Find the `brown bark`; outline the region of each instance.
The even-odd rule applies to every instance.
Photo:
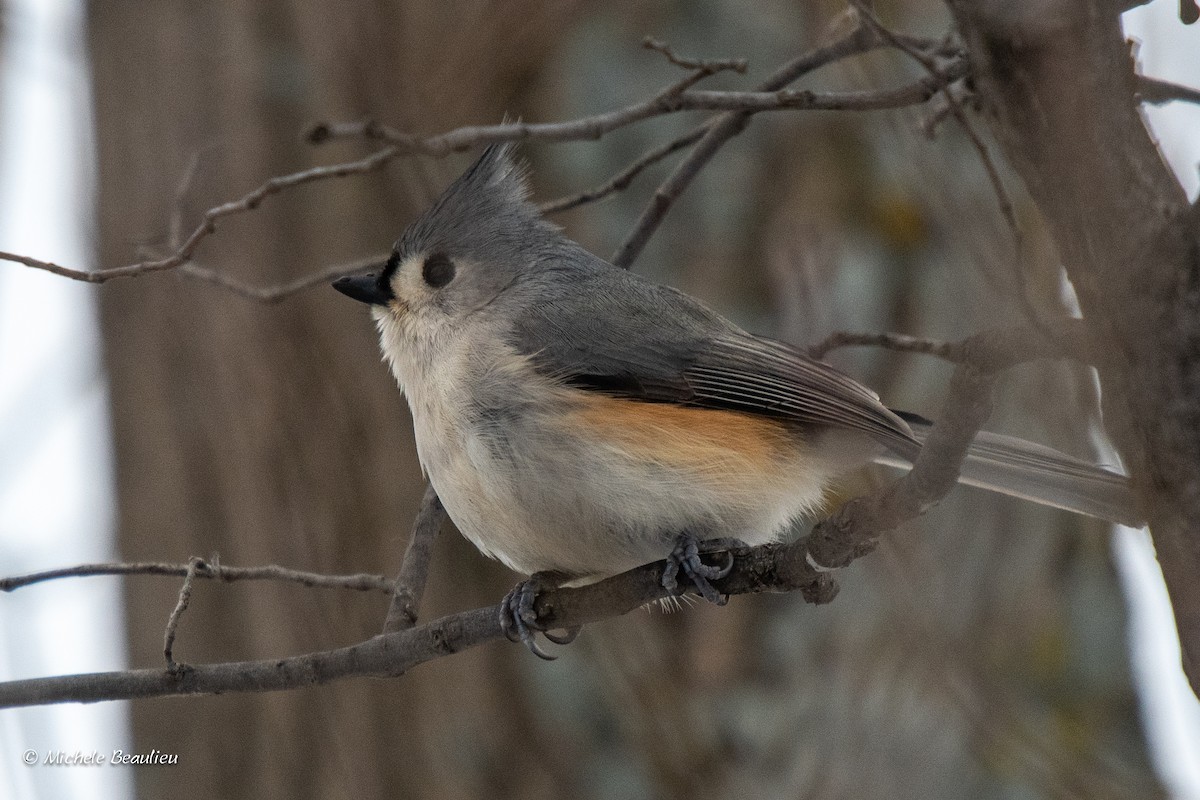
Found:
[[[1116,6],[1105,3],[1052,2],[1032,6],[984,0],[952,4],[975,65],[978,87],[1000,142],[1043,213],[1101,352],[1110,356],[1100,367],[1107,424],[1137,484],[1169,590],[1183,649],[1183,664],[1194,690],[1200,690],[1200,485],[1200,220],[1145,128],[1134,93],[1134,72]]]

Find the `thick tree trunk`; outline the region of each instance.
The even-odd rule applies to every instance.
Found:
[[[1135,96],[1134,72],[1115,3],[1052,2],[1026,5],[990,0],[952,4],[971,52],[978,87],[997,136],[1050,225],[1057,248],[1094,331],[1104,394],[1107,424],[1137,484],[1170,593],[1183,650],[1184,667],[1195,691],[1200,689],[1200,457],[1200,220],[1145,128]]]

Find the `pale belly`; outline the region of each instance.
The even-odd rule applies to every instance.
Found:
[[[427,472],[456,526],[484,553],[525,574],[549,569],[580,577],[613,574],[666,556],[676,536],[687,531],[701,538],[736,537],[752,545],[780,538],[795,518],[818,507],[830,475],[813,470],[802,439],[777,422],[729,411],[714,411],[638,402],[567,390],[550,412],[526,411],[495,420],[418,420],[418,446]]]

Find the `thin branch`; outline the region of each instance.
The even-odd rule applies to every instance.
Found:
[[[919,127],[923,135],[930,140],[935,139],[937,127],[948,117],[952,115],[953,105],[945,99],[945,95],[940,95],[931,100],[927,107],[927,112],[920,122]],[[948,86],[947,89],[962,107],[973,101],[974,96],[970,90],[967,80],[961,80]]]
[[[899,352],[906,352],[934,356],[955,364],[973,364],[993,373],[1021,362],[1048,359],[1070,358],[1087,364],[1097,360],[1090,344],[1085,321],[1066,317],[1035,329],[1020,327],[1004,328],[978,334],[957,343],[893,333],[865,333],[841,331],[832,333],[819,343],[808,348],[808,355],[819,360],[835,349],[850,346],[872,346]]]
[[[1139,98],[1144,102],[1154,105],[1160,105],[1173,101],[1180,101],[1194,103],[1200,103],[1200,89],[1182,85],[1139,74],[1136,78],[1137,91]]]
[[[627,188],[633,179],[648,167],[660,161],[671,154],[694,144],[713,128],[716,122],[709,120],[687,133],[643,155],[633,162],[624,170],[605,183],[582,192],[548,201],[539,206],[540,210],[546,214],[564,211],[601,199],[613,193]]]
[[[937,90],[939,80],[954,79],[966,73],[962,61],[941,79],[928,79],[890,90],[837,92],[785,91],[735,92],[693,90],[677,94],[664,94],[616,111],[562,123],[527,124],[518,122],[489,126],[469,126],[423,140],[370,123],[357,123],[339,129],[337,135],[372,135],[395,142],[359,160],[323,166],[272,178],[240,198],[208,209],[202,221],[174,252],[163,258],[92,271],[75,269],[17,254],[0,252],[0,260],[12,261],[76,280],[97,284],[111,280],[178,268],[190,261],[202,241],[214,233],[221,218],[254,210],[266,197],[302,184],[373,171],[402,153],[419,152],[439,156],[478,144],[534,138],[549,141],[598,138],[609,131],[647,118],[686,111],[724,111],[734,109],[744,115],[775,110],[873,110],[899,107],[923,102]],[[271,302],[341,273],[326,270],[282,286],[260,289],[198,266],[188,271],[194,276],[212,282],[251,298]],[[324,126],[324,138],[335,135],[335,126]]]
[[[702,60],[685,58],[677,55],[667,43],[648,36],[642,42],[643,47],[660,53],[665,56],[670,63],[692,71],[690,75],[677,83],[668,90],[666,94],[678,94],[688,89],[706,78],[723,71],[734,71],[744,75],[748,65],[747,59],[724,59]]]
[[[990,395],[995,373],[1021,361],[1043,357],[1056,348],[1037,330],[1010,329],[981,333],[960,343],[965,362],[956,369],[941,421],[933,427],[911,472],[879,493],[850,501],[815,527],[811,535],[792,544],[733,549],[733,567],[728,576],[713,583],[725,595],[798,590],[809,603],[828,603],[839,591],[831,571],[871,551],[880,534],[924,512],[952,488],[966,450],[990,411]],[[272,691],[317,685],[350,677],[400,675],[415,666],[504,636],[497,622],[498,606],[462,612],[340,649],[269,660],[191,666],[176,672],[152,669],[39,678],[0,683],[0,707],[243,691]],[[662,588],[663,561],[646,565],[585,587],[550,589],[538,595],[535,608],[539,623],[547,629],[572,628],[625,613],[673,594]]]
[[[100,284],[115,279],[174,269],[189,261],[202,241],[217,230],[217,221],[225,217],[248,212],[257,208],[266,197],[300,185],[326,179],[371,172],[399,154],[396,147],[389,145],[359,160],[317,167],[286,175],[273,177],[238,199],[210,208],[204,213],[202,221],[171,255],[157,260],[145,260],[121,266],[91,271],[66,267],[50,262],[0,251],[0,259],[19,263],[64,277],[89,283]]]
[[[671,87],[650,99],[616,110],[565,122],[544,123],[507,122],[494,125],[462,127],[443,134],[423,138],[371,121],[318,124],[309,134],[310,141],[323,141],[334,138],[366,137],[391,143],[402,151],[439,157],[480,145],[511,141],[533,140],[555,142],[599,139],[609,132],[649,118],[688,111],[732,111],[750,114],[776,110],[875,110],[899,107],[924,102],[948,79],[957,79],[966,75],[966,64],[956,59],[938,79],[919,81],[895,89],[874,91],[818,92],[808,90],[786,91],[769,81],[757,91],[692,90],[671,95]],[[793,64],[803,62],[805,73],[848,54],[869,49],[867,45],[851,46],[840,42],[807,55]]]
[[[942,84],[941,91],[948,112],[957,122],[977,153],[993,190],[999,209],[1012,238],[1014,251],[1010,262],[1018,302],[1027,320],[1039,327],[1043,323],[1030,294],[1030,288],[1021,268],[1024,251],[1024,235],[1017,218],[1014,206],[988,147],[969,119],[961,103],[952,90],[952,81]],[[939,66],[934,60],[900,36],[883,25],[868,4],[860,0],[849,0],[876,33],[921,65],[932,76],[939,74]]]
[[[682,57],[676,54],[669,44],[650,36],[646,36],[641,44],[644,48],[658,52],[665,56],[670,63],[686,69],[706,73],[710,75],[722,71],[735,71],[741,74],[746,72],[748,65],[747,59],[737,58],[704,60]]]
[[[545,214],[561,212],[598,200],[628,187],[634,178],[647,168],[678,151],[692,145],[702,137],[712,124],[706,121],[685,134],[644,154],[619,173],[603,184],[584,191],[539,204],[539,210]],[[749,65],[745,59],[731,59],[704,61],[684,58],[677,55],[667,43],[648,36],[643,40],[643,47],[661,52],[672,64],[698,71],[697,80],[723,70],[733,70],[743,74]]]
[[[394,581],[384,576],[361,573],[349,575],[328,575],[295,570],[275,565],[255,567],[234,567],[198,559],[186,564],[155,562],[85,564],[0,579],[0,591],[9,592],[31,585],[57,579],[80,577],[125,575],[140,575],[186,577],[192,569],[195,577],[230,582],[250,580],[267,580],[297,583],[310,588],[331,588],[361,591],[382,591],[390,594],[394,587]]]
[[[941,90],[950,114],[955,118],[977,152],[994,191],[1000,210],[1013,237],[1016,252],[1013,264],[1020,265],[1019,257],[1022,251],[1023,236],[1017,220],[1013,205],[988,148],[971,123],[958,99],[954,95],[949,83],[942,83]],[[940,68],[935,61],[886,27],[882,23],[868,5],[860,0],[849,0],[878,35],[917,62],[932,76],[939,75]],[[1024,280],[1018,271],[1018,285],[1024,298]],[[1031,315],[1031,320],[1036,320],[1036,315]]]
[[[814,92],[808,90],[760,92],[694,91],[660,100],[660,113],[672,113],[676,111],[741,109],[738,113],[751,114],[775,110],[841,110],[864,111],[889,109],[919,104],[927,100],[937,92],[942,81],[958,79],[966,74],[966,62],[958,61],[949,65],[940,78],[926,78],[892,89],[868,91]],[[273,303],[316,285],[381,264],[387,256],[379,256],[342,266],[329,268],[286,284],[268,287],[255,287],[216,271],[194,264],[186,264],[181,271],[190,276],[216,284],[256,301]],[[566,210],[600,198],[626,187],[633,178],[648,166],[701,139],[713,128],[706,123],[640,158],[605,184],[590,190],[546,203],[541,208],[544,213]],[[546,127],[508,123],[479,129],[481,141],[513,139],[522,129]],[[365,132],[372,123],[353,123]]]
[[[383,628],[384,634],[411,628],[419,619],[419,607],[427,579],[434,541],[438,532],[447,518],[447,514],[433,487],[428,485],[413,526],[411,537],[402,562],[399,574],[395,581],[392,599]]]
[[[808,348],[808,356],[818,360],[823,359],[833,350],[849,346],[871,346],[895,351],[925,354],[935,356],[951,362],[961,362],[961,344],[915,337],[903,334],[891,333],[862,333],[838,331],[831,334],[820,342]]]
[[[539,205],[539,209],[544,215],[568,210],[603,198],[616,192],[624,190],[642,171],[672,154],[693,144],[700,139],[709,128],[709,123],[705,122],[687,133],[661,146],[642,155],[623,170],[605,183],[584,191],[545,202]]]
[[[170,615],[165,630],[163,651],[168,672],[177,675],[184,667],[175,661],[173,655],[173,648],[178,626],[183,614],[190,604],[193,583],[196,576],[198,567],[203,561],[198,558],[194,557],[189,560],[186,573],[180,589],[176,605]]]
[[[0,708],[66,702],[88,702],[178,695],[281,690],[318,685],[350,677],[397,677],[417,665],[504,637],[497,622],[498,606],[457,613],[407,630],[384,634],[348,647],[297,656],[256,661],[194,665],[175,673],[156,668],[0,682]],[[550,590],[539,596],[536,607],[539,617],[553,627],[570,627],[621,615],[670,594],[660,584],[663,562],[656,562],[586,587]],[[813,570],[800,560],[795,546],[770,545],[738,552],[735,570],[717,584],[724,594],[801,589],[813,603],[831,600],[832,579]]]
[[[223,273],[192,262],[182,265],[179,269],[179,273],[188,277],[217,285],[248,299],[267,304],[273,304],[313,287],[326,284],[340,277],[359,274],[373,268],[380,269],[386,262],[389,254],[383,253],[320,270],[287,283],[265,287],[253,286]]]
[[[811,90],[786,90],[751,92],[703,90],[691,90],[675,99],[664,100],[664,105],[673,110],[677,103],[681,110],[710,110],[752,114],[782,109],[797,110],[847,110],[862,111],[890,109],[923,103],[940,90],[948,80],[955,80],[967,74],[967,63],[959,60],[950,63],[942,73],[891,89],[835,92],[815,92]]]
[[[751,112],[738,111],[726,114],[714,121],[687,156],[659,187],[630,232],[618,247],[610,260],[615,265],[626,269],[630,267],[664,217],[671,206],[705,165],[725,143],[744,129],[752,116]],[[877,48],[882,44],[873,31],[856,18],[854,29],[831,43],[813,50],[786,64],[760,85],[759,90],[766,92],[778,91],[805,75],[840,59]]]
[[[931,430],[911,471],[878,494],[857,498],[840,507],[832,516],[818,524],[806,541],[806,563],[823,572],[843,567],[873,550],[881,535],[922,514],[942,499],[955,485],[970,444],[990,415],[994,373],[965,362],[956,367],[941,417]]]

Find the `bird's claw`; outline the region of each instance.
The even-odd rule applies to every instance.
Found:
[[[688,578],[700,595],[705,599],[717,605],[725,605],[729,599],[712,586],[711,581],[726,577],[732,570],[736,559],[731,552],[725,552],[726,562],[719,566],[704,564],[700,554],[722,551],[746,545],[739,540],[727,538],[713,539],[702,542],[690,533],[684,533],[677,538],[671,552],[667,558],[661,581],[662,586],[670,591],[677,591],[679,584],[678,577],[681,573]]]
[[[558,657],[545,652],[536,641],[536,633],[540,632],[552,643],[564,645],[573,641],[579,633],[579,627],[570,628],[561,633],[554,633],[541,628],[534,605],[538,595],[543,589],[548,588],[548,580],[540,573],[536,573],[528,579],[520,582],[506,595],[500,606],[499,619],[500,626],[505,635],[510,641],[523,643],[533,654],[545,660],[554,660]]]

